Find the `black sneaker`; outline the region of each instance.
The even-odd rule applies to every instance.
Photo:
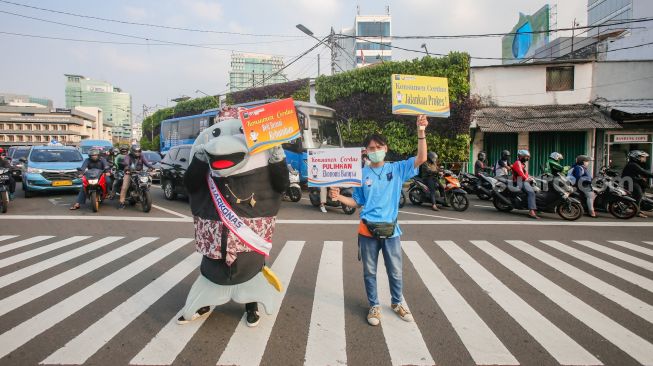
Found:
[[[188,320],[183,317],[183,315],[178,318],[177,320],[177,324],[183,325],[201,318],[206,317],[211,314],[210,307],[208,306],[199,309],[193,314],[192,318]]]
[[[259,314],[257,310],[247,310],[246,316],[247,326],[250,327],[255,327],[259,324],[260,318]]]
[[[120,203],[118,207],[119,210],[123,210],[126,206],[125,203]]]

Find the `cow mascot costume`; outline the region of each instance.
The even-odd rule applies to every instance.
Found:
[[[203,255],[200,270],[201,274],[194,283],[188,295],[184,309],[177,322],[183,324],[207,316],[213,307],[232,301],[245,304],[247,325],[253,327],[259,323],[258,303],[262,303],[267,314],[271,314],[279,307],[277,291],[281,291],[281,285],[272,271],[264,263],[270,251],[275,222],[283,194],[289,186],[289,175],[284,153],[280,146],[255,154],[250,154],[246,145],[241,120],[231,117],[223,120],[204,130],[198,137],[191,150],[191,161],[185,176],[185,186],[189,195],[191,209],[194,218],[196,250]]]

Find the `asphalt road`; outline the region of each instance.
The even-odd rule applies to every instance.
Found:
[[[234,364],[245,365],[478,365],[628,365],[653,364],[653,240],[653,219],[617,220],[603,213],[599,219],[586,218],[569,224],[548,213],[539,221],[527,219],[524,212],[498,213],[488,202],[472,199],[469,211],[461,213],[445,209],[438,212],[409,204],[401,210],[399,221],[404,232],[404,298],[414,315],[415,323],[402,322],[390,310],[386,275],[379,269],[379,292],[383,307],[381,327],[366,325],[367,304],[355,237],[357,215],[349,216],[334,207],[323,215],[306,200],[283,203],[269,262],[285,284],[279,311],[273,315],[263,315],[259,328],[247,329],[242,318],[244,306],[233,302],[219,307],[206,319],[182,326],[173,324],[198,273],[189,208],[185,200],[165,201],[159,188],[153,188],[154,206],[150,213],[142,213],[139,206],[116,210],[117,201],[106,202],[96,214],[87,209],[68,211],[76,195],[47,195],[26,199],[19,192],[8,213],[0,217],[0,365],[70,364],[103,365],[151,364],[196,365]]]

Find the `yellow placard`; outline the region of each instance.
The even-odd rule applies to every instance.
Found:
[[[402,115],[419,115],[423,114],[432,117],[440,117],[444,118],[449,117],[450,113],[448,82],[447,78],[410,75],[394,74],[391,76],[392,92],[392,113]]]

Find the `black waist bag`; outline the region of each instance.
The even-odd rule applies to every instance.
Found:
[[[395,231],[396,224],[396,220],[390,223],[384,222],[374,222],[363,220],[363,222],[367,227],[370,232],[374,237],[378,239],[384,239],[392,237]]]
[[[253,252],[238,253],[237,260],[233,262],[231,266],[228,266],[223,259],[214,259],[203,256],[200,269],[202,275],[212,282],[221,285],[234,285],[246,282],[258,274],[262,269],[265,263],[265,257],[259,253]]]

